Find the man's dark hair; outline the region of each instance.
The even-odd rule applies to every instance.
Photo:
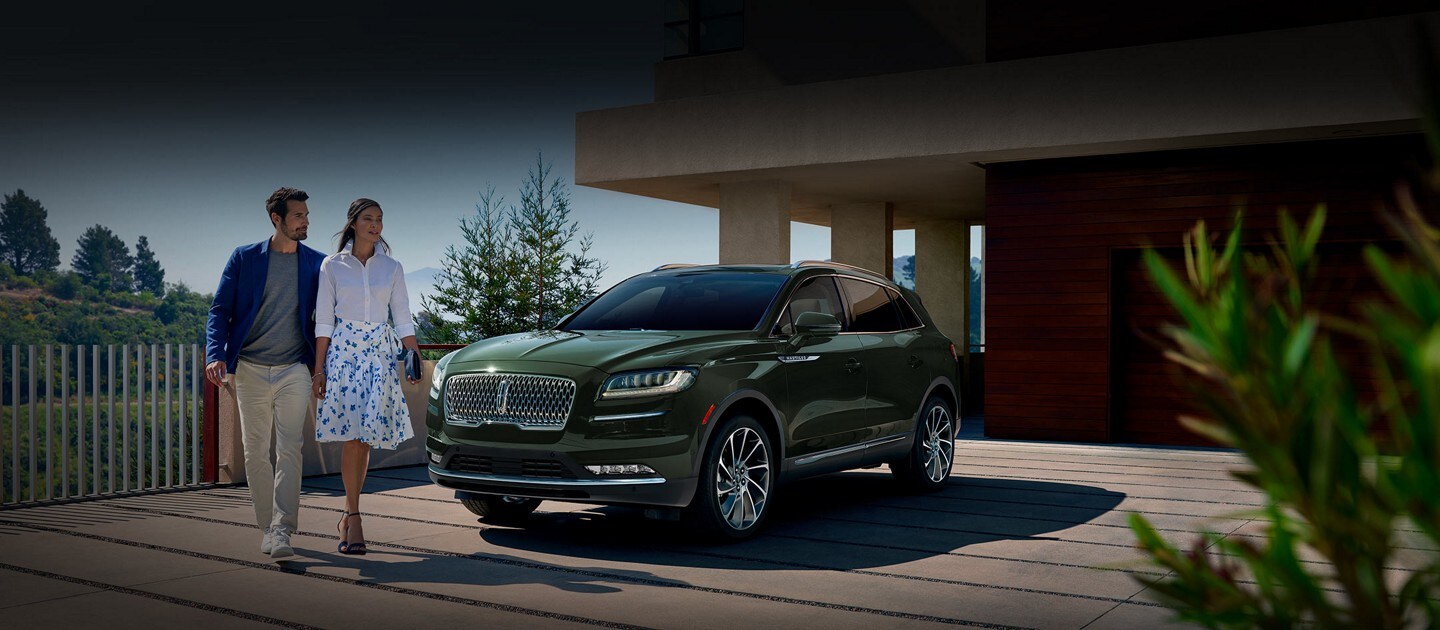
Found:
[[[300,201],[302,202],[308,200],[308,194],[305,192],[296,188],[288,187],[281,187],[272,193],[266,200],[267,218],[272,214],[276,214],[280,216],[282,221],[288,216],[288,206],[286,202],[290,200]]]

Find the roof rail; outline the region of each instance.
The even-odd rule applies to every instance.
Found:
[[[805,260],[796,262],[791,265],[792,268],[813,267],[825,266],[845,269],[881,278],[889,282],[894,282],[891,278],[875,271],[852,265],[830,261]]]
[[[662,265],[652,270],[652,272],[673,269],[699,266],[698,264],[682,263],[671,263]]]

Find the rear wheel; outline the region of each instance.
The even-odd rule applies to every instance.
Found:
[[[904,459],[891,463],[892,474],[905,485],[913,489],[924,491],[934,491],[943,487],[950,476],[954,453],[955,424],[949,404],[943,398],[931,397],[920,414],[912,447]]]
[[[773,490],[774,468],[770,439],[761,425],[753,418],[741,415],[732,417],[719,427],[706,450],[695,498],[687,509],[686,518],[703,535],[714,540],[731,541],[744,539],[758,531],[769,513],[770,498]]]
[[[473,495],[468,497],[461,498],[461,502],[465,507],[485,521],[489,523],[515,525],[523,522],[540,504],[542,500],[513,496]]]

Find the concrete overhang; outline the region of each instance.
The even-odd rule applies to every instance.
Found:
[[[720,183],[779,179],[793,185],[793,219],[827,226],[830,204],[883,201],[894,203],[897,229],[927,218],[983,218],[983,163],[1408,133],[1419,130],[1416,25],[1421,23],[1440,39],[1440,11],[1417,15],[747,91],[580,113],[577,117],[576,182],[581,185],[706,206],[718,207]]]

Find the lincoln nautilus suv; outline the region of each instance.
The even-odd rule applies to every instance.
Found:
[[[790,265],[668,265],[623,281],[564,318],[554,329],[489,338],[452,353],[437,362],[429,395],[426,442],[431,480],[454,491],[465,506],[488,522],[522,524],[543,500],[645,507],[651,515],[678,516],[708,537],[721,540],[746,538],[759,530],[771,512],[778,484],[805,477],[886,463],[900,483],[918,490],[938,490],[950,475],[958,417],[958,363],[955,345],[940,333],[916,294],[877,274],[841,264],[809,261]]]

